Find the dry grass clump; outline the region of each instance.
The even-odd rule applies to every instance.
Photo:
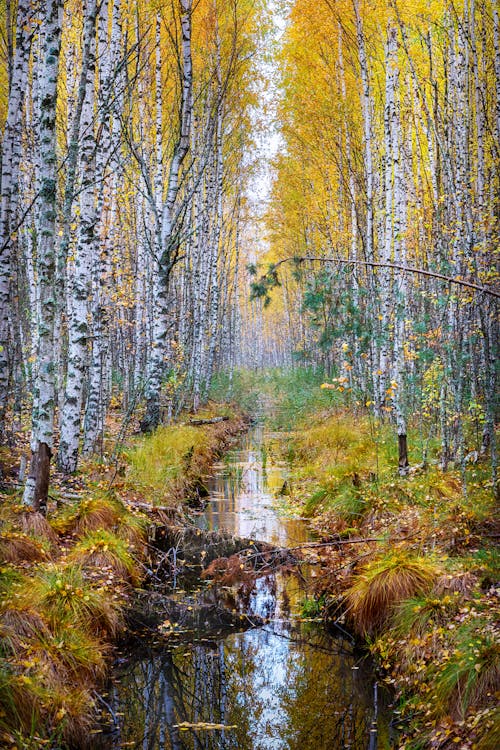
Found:
[[[90,691],[83,686],[79,686],[72,689],[66,686],[59,691],[51,689],[46,699],[43,703],[44,717],[43,722],[53,736],[60,737],[62,742],[66,747],[73,748],[94,747],[93,736],[90,731],[95,727],[98,717],[97,707]]]
[[[453,593],[461,594],[463,597],[467,597],[477,587],[479,580],[477,576],[470,571],[465,570],[454,574],[451,573],[440,576],[437,580],[435,590],[438,595]]]
[[[46,561],[50,558],[50,554],[41,541],[36,540],[24,533],[13,531],[5,531],[0,536],[0,557],[4,562],[16,565],[24,563],[32,563]]]
[[[84,686],[69,685],[61,681],[48,682],[42,671],[15,670],[11,668],[0,673],[0,705],[8,721],[0,717],[0,730],[4,724],[6,730],[4,736],[9,738],[9,744],[5,747],[12,747],[13,738],[17,735],[15,747],[24,748],[49,747],[53,748],[63,746],[70,748],[92,747],[92,738],[90,732],[97,719],[97,713],[95,702],[90,693]]]
[[[84,582],[80,572],[67,566],[62,569],[52,564],[38,571],[33,577],[2,575],[3,602],[0,615],[0,747],[2,742],[2,729],[8,737],[16,736],[19,747],[38,747],[49,741],[67,747],[82,747],[87,745],[88,733],[96,719],[95,707],[87,687],[104,677],[109,648],[96,633],[103,636],[117,627],[116,616],[108,594],[102,591],[93,591]],[[40,739],[32,745],[34,734]]]
[[[94,681],[104,676],[106,667],[106,658],[109,653],[109,648],[96,638],[87,634],[83,629],[74,628],[68,623],[57,628],[51,633],[40,634],[30,642],[26,655],[32,659],[35,665],[46,664],[55,670],[57,675],[64,676],[66,682],[72,683],[77,682],[84,684],[90,680]]]
[[[128,543],[114,534],[104,530],[99,530],[88,534],[77,543],[68,556],[68,562],[100,572],[106,577],[112,576],[122,582],[136,584],[140,579],[140,568],[130,553]]]
[[[110,499],[99,497],[93,497],[74,503],[56,517],[54,524],[59,532],[67,534],[73,534],[78,537],[100,529],[113,529],[119,522],[123,514],[123,509],[119,503]]]
[[[48,624],[42,614],[28,604],[24,605],[14,600],[4,606],[0,614],[0,636],[4,650],[8,653],[17,656],[24,652],[27,644],[34,640],[48,638],[50,637],[50,632]]]
[[[44,515],[39,512],[30,510],[23,508],[23,510],[18,517],[18,522],[23,533],[48,541],[51,545],[57,542],[58,538],[56,533]]]
[[[481,735],[476,742],[476,746],[477,750],[497,750],[500,746],[500,707],[498,707],[492,711],[487,712],[483,719],[483,730]]]
[[[370,427],[367,419],[363,419],[356,423],[346,414],[338,413],[323,420],[318,424],[300,434],[294,445],[298,457],[308,462],[320,459],[334,466],[350,459],[354,452],[358,458],[360,463],[373,453],[373,442],[370,438]]]
[[[347,591],[345,599],[350,619],[358,632],[364,636],[369,636],[380,630],[388,621],[393,614],[395,606],[404,600],[430,590],[438,574],[438,569],[435,563],[427,557],[419,557],[403,550],[397,550],[372,560],[357,574],[352,585]]]

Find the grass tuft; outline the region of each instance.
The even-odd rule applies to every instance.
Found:
[[[500,707],[498,707],[492,711],[487,713],[483,718],[483,730],[480,737],[475,744],[476,750],[497,750],[500,746]]]
[[[458,718],[463,719],[471,707],[479,708],[497,690],[500,683],[500,639],[498,630],[489,622],[485,620],[472,626],[468,624],[460,627],[455,636],[453,651],[441,670],[435,676],[434,685],[437,704],[446,712],[450,711]]]
[[[436,579],[438,571],[436,564],[428,558],[415,556],[403,550],[398,550],[377,558],[366,565],[357,576],[346,594],[346,602],[350,617],[356,630],[364,636],[369,636],[379,631],[390,619],[396,606],[402,601],[418,594],[429,591]]]
[[[21,529],[25,534],[30,535],[49,542],[51,544],[55,544],[58,539],[57,535],[48,520],[40,512],[23,509],[23,511],[19,516],[18,522],[19,522]]]
[[[434,593],[418,596],[402,601],[396,608],[394,614],[394,626],[397,635],[404,638],[410,635],[420,637],[424,636],[434,625],[445,626],[460,607],[461,601],[458,593],[441,596]]]
[[[10,532],[6,531],[0,535],[0,557],[4,562],[12,564],[32,563],[44,561],[48,560],[50,557],[49,553],[45,548],[42,542],[34,539],[26,534],[13,531]]]
[[[0,615],[0,635],[2,642],[2,647],[5,653],[18,657],[25,651],[26,645],[33,641],[50,638],[50,631],[47,621],[38,611],[28,604],[23,604],[14,600],[5,605]]]
[[[32,598],[39,603],[54,630],[62,623],[68,623],[81,628],[88,634],[105,635],[103,634],[115,635],[120,628],[122,623],[119,607],[115,599],[103,588],[98,588],[86,580],[79,565],[69,563],[63,567],[48,566],[36,574],[33,580]]]
[[[131,547],[144,552],[148,537],[148,530],[151,524],[147,516],[137,513],[129,513],[122,518],[115,532],[117,537],[127,542]]]
[[[29,652],[35,662],[43,663],[44,659],[56,665],[61,673],[67,673],[67,682],[80,681],[84,683],[102,678],[105,674],[106,660],[109,650],[102,642],[84,632],[82,629],[77,629],[67,624],[63,624],[47,637],[39,636],[30,643]]]
[[[78,537],[100,529],[113,529],[118,523],[122,515],[123,511],[119,504],[113,500],[100,497],[86,499],[78,502],[66,508],[57,517],[54,522],[55,527],[62,533],[69,534],[73,534]]]
[[[138,566],[129,552],[129,545],[125,540],[106,530],[98,530],[88,534],[77,543],[68,556],[68,562],[87,568],[91,568],[107,577],[112,576],[123,582],[135,584],[139,581],[140,573]]]

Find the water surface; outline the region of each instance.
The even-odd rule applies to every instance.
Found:
[[[124,655],[115,672],[112,690],[108,698],[116,719],[116,730],[107,747],[149,750],[357,750],[390,748],[390,714],[386,706],[388,699],[377,686],[371,666],[349,638],[327,632],[320,622],[303,621],[301,603],[307,593],[307,585],[311,571],[298,575],[288,572],[265,576],[235,596],[234,588],[229,595],[234,607],[269,619],[267,625],[242,632],[220,633],[209,628],[173,637],[162,637]],[[231,452],[214,470],[207,509],[195,519],[199,527],[212,530],[224,529],[241,536],[292,547],[310,539],[306,522],[288,517],[280,493],[288,479],[288,467],[280,460],[276,436],[265,434],[259,426],[250,431],[237,450]],[[205,594],[181,589],[178,595],[189,601]]]

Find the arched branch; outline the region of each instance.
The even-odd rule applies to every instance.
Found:
[[[279,284],[277,270],[281,265],[291,262],[297,265],[306,262],[318,262],[323,263],[374,267],[379,268],[387,268],[395,270],[441,280],[451,284],[457,285],[496,298],[500,298],[500,291],[487,286],[482,286],[473,282],[424,269],[411,266],[388,263],[382,263],[373,261],[336,258],[326,258],[310,256],[300,256],[298,257],[288,257],[270,265],[267,272],[260,277],[258,281],[252,283],[251,299],[265,297],[265,304],[268,304],[270,290]],[[253,266],[248,268],[251,274],[255,275],[257,267]]]

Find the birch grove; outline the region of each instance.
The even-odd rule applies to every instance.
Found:
[[[1,440],[8,443],[29,426],[32,449],[24,503],[45,507],[52,454],[64,475],[76,472],[81,457],[103,452],[103,436],[112,413],[149,431],[186,409],[197,411],[209,396],[214,375],[240,367],[256,368],[309,364],[326,370],[327,384],[353,408],[370,410],[376,419],[393,422],[401,475],[408,473],[412,462],[408,426],[418,421],[423,441],[439,439],[443,468],[452,461],[461,467],[465,492],[465,465],[483,452],[491,460],[493,485],[498,484],[495,426],[497,419],[498,282],[500,117],[500,20],[492,0],[426,2],[382,4],[375,0],[296,0],[285,7],[286,23],[280,44],[268,43],[269,5],[251,0],[176,0],[167,6],[148,0],[67,0],[41,4],[10,0],[5,6],[1,68],[6,92],[1,100],[0,389]],[[281,144],[274,159],[272,195],[260,197],[258,134],[265,125],[260,93],[266,86],[265,55],[279,65],[277,114]]]
[[[294,286],[298,297],[286,296],[286,315],[307,326],[304,343],[294,336],[289,348],[301,353],[303,361],[326,368],[331,379],[324,386],[340,393],[350,407],[371,409],[377,419],[393,421],[399,447],[399,472],[407,473],[412,446],[407,443],[407,422],[417,420],[426,439],[440,435],[442,467],[453,461],[461,468],[465,493],[465,466],[482,453],[491,456],[492,482],[498,488],[495,424],[499,417],[495,365],[498,342],[499,141],[498,136],[498,10],[489,2],[387,4],[357,0],[323,0],[314,7],[306,0],[292,3],[281,56],[284,92],[280,111],[285,147],[277,159],[277,174],[268,214],[270,248],[254,282],[254,296],[276,300],[282,290],[271,291],[277,284]]]
[[[194,7],[190,0],[177,0],[167,8],[148,1],[123,4],[122,0],[62,0],[38,5],[20,1],[5,18],[5,39],[13,37],[3,59],[9,87],[2,119],[2,205],[0,366],[2,440],[14,440],[14,414],[25,420],[31,412],[32,456],[23,502],[43,510],[47,501],[52,453],[57,452],[57,469],[68,475],[77,469],[80,456],[101,449],[109,409],[121,404],[124,416],[131,408],[145,430],[151,430],[186,406],[196,410],[207,397],[212,375],[228,357],[222,331],[239,298],[236,223],[241,219],[234,206],[244,200],[245,180],[243,165],[250,134],[249,117],[255,64],[252,58],[261,33],[258,5],[242,0],[208,0]]]

